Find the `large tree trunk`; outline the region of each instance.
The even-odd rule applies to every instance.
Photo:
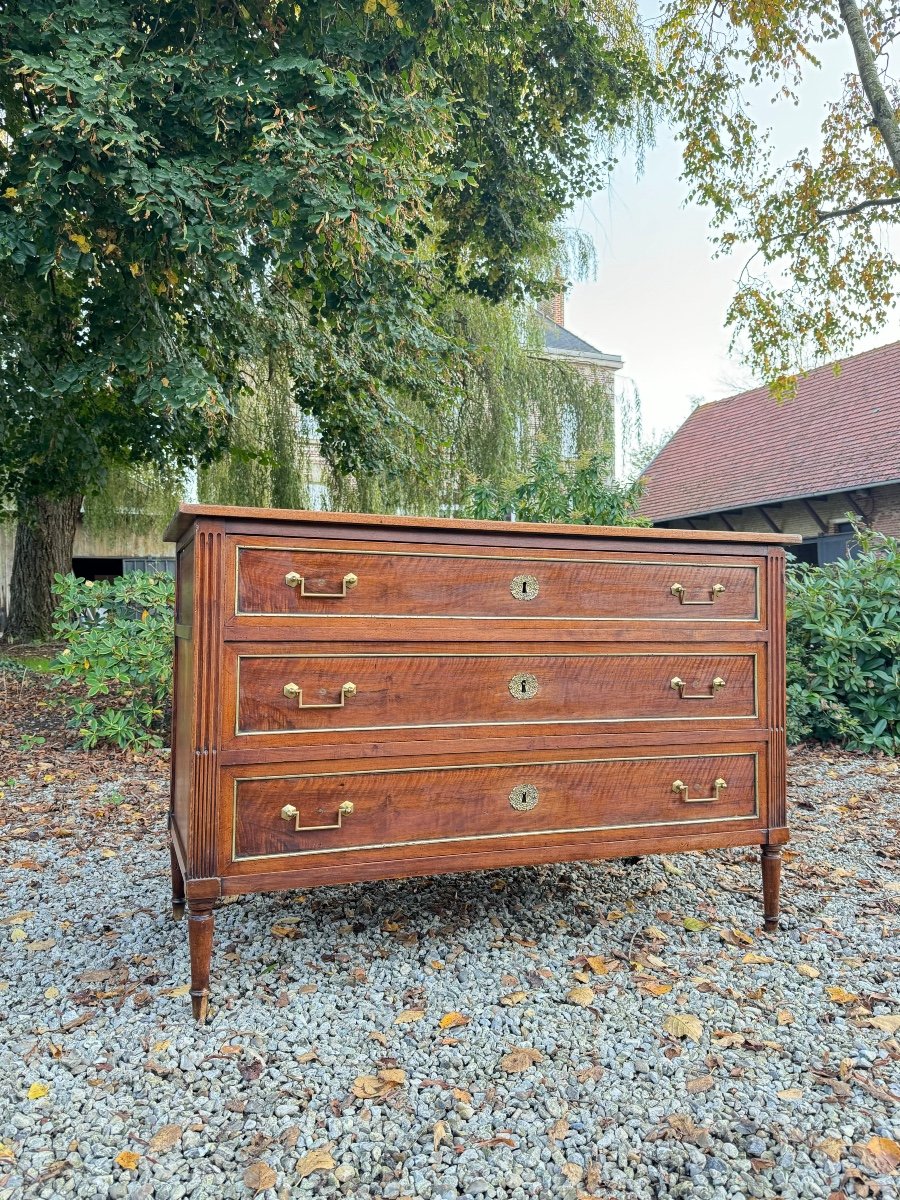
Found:
[[[20,512],[16,533],[10,590],[10,608],[6,636],[9,641],[47,640],[51,635],[53,607],[51,587],[55,573],[68,573],[72,567],[72,550],[82,499],[81,495],[57,499],[36,499]]]
[[[839,0],[839,9],[848,31],[857,63],[861,83],[872,112],[874,123],[880,132],[895,171],[900,177],[900,127],[890,99],[882,82],[878,63],[866,29],[862,13],[854,0]]]

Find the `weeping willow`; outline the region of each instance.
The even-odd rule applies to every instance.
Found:
[[[510,483],[530,463],[539,444],[552,449],[558,458],[575,458],[594,450],[612,450],[614,434],[611,384],[606,373],[589,374],[545,355],[541,316],[513,304],[491,305],[477,298],[456,297],[443,304],[437,320],[458,347],[449,375],[446,403],[438,409],[423,410],[412,401],[409,406],[411,438],[428,449],[419,455],[414,468],[398,474],[341,475],[326,468],[325,477],[329,506],[339,511],[400,512],[428,515],[453,515],[461,510],[474,485]]]
[[[89,534],[98,535],[109,533],[130,534],[140,536],[158,533],[168,522],[185,495],[187,481],[183,472],[150,464],[142,466],[127,466],[115,467],[109,471],[102,489],[85,497],[83,527]]]
[[[245,391],[238,404],[232,430],[232,446],[229,455],[201,471],[198,478],[198,497],[203,502],[277,508],[302,509],[310,506],[310,483],[317,469],[318,453],[314,429],[294,402],[290,380],[281,365],[273,359],[245,377]]]

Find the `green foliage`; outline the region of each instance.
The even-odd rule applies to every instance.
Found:
[[[808,739],[843,742],[848,748],[894,754],[900,751],[900,541],[857,528],[861,551],[857,558],[841,560],[822,567],[792,566],[788,574],[787,611],[787,680],[789,741]]]
[[[471,515],[476,518],[502,520],[512,515],[519,521],[570,523],[596,525],[648,525],[650,521],[636,513],[643,487],[639,481],[623,485],[614,480],[612,458],[605,452],[594,453],[574,462],[559,459],[551,447],[545,446],[538,450],[526,475],[501,487],[481,483],[472,490],[470,500]]]
[[[736,334],[733,344],[780,396],[791,395],[797,372],[852,351],[860,338],[884,328],[895,305],[900,260],[891,231],[900,218],[900,122],[900,88],[893,69],[893,45],[900,32],[900,9],[896,3],[851,4],[845,0],[739,0],[711,5],[708,0],[668,0],[658,38],[667,73],[667,102],[684,153],[684,175],[691,197],[711,210],[714,243],[722,254],[752,247],[726,318]],[[791,147],[781,130],[773,130],[755,116],[766,98],[779,107],[809,102],[808,85],[818,91],[829,84],[818,56],[839,38],[849,61],[855,54],[857,70],[835,70],[830,96],[822,103],[821,134]]]
[[[23,512],[30,498],[90,494],[121,466],[152,464],[164,473],[214,461],[230,443],[239,399],[249,390],[246,363],[275,360],[296,402],[315,419],[326,457],[342,473],[402,469],[433,433],[423,425],[410,437],[419,413],[445,403],[450,346],[436,320],[433,298],[449,285],[501,300],[542,284],[528,264],[547,246],[549,226],[578,194],[596,187],[609,156],[603,142],[628,126],[641,128],[656,83],[630,0],[572,5],[556,0],[453,0],[436,7],[431,0],[322,0],[212,5],[173,0],[161,8],[132,0],[36,0],[0,6],[0,488]]]
[[[54,593],[56,600],[54,636],[67,644],[54,663],[60,681],[74,681],[80,696],[63,701],[71,707],[70,727],[77,729],[83,747],[90,749],[103,742],[128,750],[163,745],[161,731],[172,687],[172,648],[175,584],[171,576],[134,572],[109,582],[86,582],[71,574],[55,576]]]

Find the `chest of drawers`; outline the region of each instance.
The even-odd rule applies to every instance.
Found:
[[[392,877],[752,844],[761,845],[765,926],[777,927],[781,845],[786,841],[784,707],[784,552],[778,539],[753,535],[363,516],[184,505],[166,532],[177,545],[175,688],[170,825],[174,911],[187,907],[194,1016],[206,1017],[215,904],[227,895]]]

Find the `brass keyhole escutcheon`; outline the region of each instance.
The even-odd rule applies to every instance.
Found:
[[[538,789],[533,784],[520,784],[513,788],[509,795],[509,803],[516,811],[530,811],[536,807],[539,797]]]
[[[539,589],[539,584],[537,578],[532,575],[517,575],[512,580],[510,584],[510,590],[513,597],[522,600],[532,600],[538,595]]]
[[[517,673],[509,680],[508,688],[512,696],[516,699],[530,699],[538,692],[538,682],[536,676],[530,673]]]

